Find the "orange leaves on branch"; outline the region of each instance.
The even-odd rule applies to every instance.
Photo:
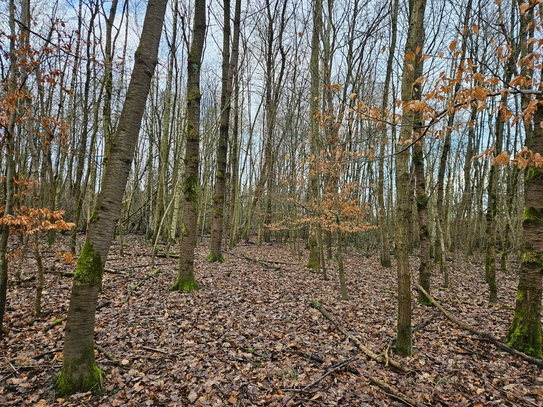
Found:
[[[525,146],[519,153],[515,155],[515,159],[512,162],[520,168],[534,167],[539,168],[543,168],[543,158],[540,153],[535,153],[529,149]]]
[[[475,161],[479,159],[489,160],[490,159],[493,157],[494,149],[495,148],[491,147],[486,149],[479,154],[475,155],[471,160],[471,161]]]
[[[493,158],[492,163],[494,165],[508,165],[510,161],[510,156],[508,152],[509,151],[502,151],[502,152]]]
[[[523,3],[519,5],[520,12],[521,16],[524,16],[529,8],[531,7],[530,4],[526,3]]]
[[[458,41],[459,40],[455,39],[450,43],[449,48],[451,52],[453,52],[457,49],[456,48]]]
[[[4,205],[0,209],[0,225],[7,225],[10,229],[10,233],[19,233],[31,235],[41,231],[47,231],[51,230],[58,231],[69,230],[76,226],[74,224],[63,221],[64,211],[59,210],[55,211],[45,208],[35,208],[23,206],[16,209],[14,215],[4,215]]]

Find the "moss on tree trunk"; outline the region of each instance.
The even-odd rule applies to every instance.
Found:
[[[95,317],[95,312],[98,294],[101,288],[103,267],[100,255],[87,240],[84,245],[80,255],[74,276],[66,328],[64,356],[62,369],[57,378],[56,389],[59,396],[68,396],[77,392],[84,392],[91,391],[95,394],[101,390],[101,381],[104,375],[96,365],[94,354],[94,341],[93,337]]]
[[[543,357],[543,342],[541,322],[540,320],[542,288],[541,287],[541,269],[538,265],[532,268],[532,274],[527,274],[521,275],[517,292],[516,304],[514,317],[509,329],[507,337],[507,342],[508,346],[521,351],[531,356],[539,358]]]
[[[65,397],[80,392],[85,392],[90,391],[94,394],[101,392],[101,382],[106,374],[98,368],[95,362],[93,341],[86,346],[80,357],[63,362],[63,368],[57,378],[56,385],[56,392],[57,396]]]

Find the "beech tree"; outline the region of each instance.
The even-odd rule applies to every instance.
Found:
[[[148,4],[141,36],[135,56],[134,66],[124,105],[112,145],[96,206],[90,219],[85,242],[79,258],[74,277],[66,326],[62,368],[56,383],[58,395],[65,396],[78,392],[94,391],[98,393],[104,373],[96,366],[94,352],[94,334],[95,312],[99,293],[102,283],[102,273],[120,214],[124,192],[137,142],[146,101],[157,60],[158,50],[167,2],[167,0],[151,0]]]
[[[426,0],[409,0],[409,25],[404,57],[404,66],[401,89],[402,103],[404,111],[402,117],[402,127],[400,133],[399,152],[396,159],[396,180],[397,196],[396,251],[398,282],[398,311],[396,352],[401,355],[408,355],[412,354],[411,301],[411,274],[409,265],[408,250],[409,245],[408,238],[409,217],[411,212],[409,195],[410,191],[410,179],[409,168],[410,146],[413,141],[415,125],[418,132],[422,131],[420,127],[420,122],[416,122],[416,111],[412,102],[421,99],[421,83],[417,81],[420,77],[422,72],[422,46],[424,42],[424,16],[426,4]]]
[[[541,85],[540,81],[542,69],[538,60],[533,56],[541,52],[541,43],[535,40],[536,26],[541,28],[541,14],[543,6],[540,2],[518,0],[520,15],[520,33],[521,37],[519,66],[520,72],[518,83],[527,91],[520,94],[524,116],[524,127],[526,135],[526,149],[517,155],[517,164],[526,169],[524,177],[525,199],[522,227],[524,240],[514,316],[508,331],[507,340],[508,345],[536,357],[541,357],[543,353],[543,338],[541,320],[541,312],[543,260],[543,243],[541,236],[543,225],[543,161],[541,157],[543,153],[543,111],[540,93]]]
[[[200,102],[201,98],[200,81],[200,71],[203,54],[206,28],[206,0],[196,0],[194,7],[194,17],[192,41],[188,57],[187,92],[187,118],[185,160],[185,176],[182,187],[184,196],[183,216],[180,249],[179,267],[177,279],[171,289],[182,291],[192,291],[199,288],[194,276],[194,251],[196,246],[198,229],[197,230],[200,150]]]
[[[226,186],[226,176],[228,140],[230,125],[230,117],[232,102],[232,98],[234,71],[237,70],[239,50],[239,24],[241,9],[241,0],[236,0],[235,6],[234,27],[234,34],[232,44],[232,53],[230,53],[230,0],[223,0],[224,13],[222,74],[221,103],[219,141],[217,151],[217,167],[215,179],[215,189],[213,197],[213,217],[210,253],[208,257],[209,261],[223,261],[222,247]],[[237,183],[235,179],[232,182]]]

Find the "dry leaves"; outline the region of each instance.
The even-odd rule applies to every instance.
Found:
[[[9,330],[0,344],[0,405],[29,406],[190,406],[401,406],[401,402],[390,397],[370,382],[369,377],[376,377],[422,405],[465,406],[472,405],[543,406],[543,375],[540,370],[496,349],[491,345],[472,336],[437,313],[431,323],[414,335],[415,355],[400,360],[416,373],[412,375],[403,375],[369,360],[309,304],[318,299],[351,332],[376,353],[382,352],[395,334],[396,314],[396,270],[380,268],[377,255],[369,258],[350,250],[344,255],[350,302],[341,302],[335,262],[329,261],[330,282],[322,281],[320,275],[302,267],[308,254],[292,255],[287,246],[242,244],[225,254],[226,263],[210,264],[205,260],[209,248],[203,245],[197,250],[196,275],[202,289],[194,293],[173,293],[168,291],[176,276],[177,260],[160,258],[156,267],[161,271],[154,274],[150,264],[151,247],[139,237],[129,236],[124,258],[118,255],[118,246],[113,248],[107,266],[116,273],[104,273],[104,288],[99,302],[111,301],[110,305],[97,311],[96,342],[120,363],[115,364],[97,351],[98,365],[108,373],[103,383],[103,396],[79,394],[67,399],[55,399],[52,383],[62,364],[63,323],[44,331],[53,321],[66,315],[71,281],[58,272],[73,271],[73,266],[54,256],[56,251],[66,252],[66,245],[59,243],[52,248],[46,260],[49,272],[42,307],[48,314],[35,321],[31,315],[34,287],[34,266],[30,259],[21,284],[10,286],[6,324]],[[449,263],[452,285],[451,289],[439,291],[440,276],[434,275],[433,292],[457,317],[499,338],[504,338],[513,312],[516,280],[514,272],[499,275],[501,307],[487,308],[483,264],[459,258]],[[426,321],[436,310],[413,305],[414,324]],[[352,358],[352,362],[318,381],[337,366]],[[412,264],[414,278],[417,265]]]

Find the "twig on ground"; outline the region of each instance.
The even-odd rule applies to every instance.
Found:
[[[317,384],[328,376],[336,372],[344,367],[350,363],[356,358],[352,357],[338,364],[332,369],[331,369],[319,378],[313,382],[300,389],[281,389],[282,391],[297,392],[307,392],[309,388],[310,388]]]
[[[495,338],[490,334],[486,332],[480,331],[455,317],[446,310],[428,293],[419,285],[418,287],[437,308],[452,322],[460,326],[475,335],[479,336],[488,341],[500,349],[524,360],[543,368],[543,360],[538,359],[527,355],[506,345]]]
[[[33,356],[33,359],[36,360],[40,359],[50,354],[57,353],[55,352],[60,352],[64,349],[62,348],[57,348],[49,350],[43,352],[43,353]]]
[[[148,347],[146,346],[142,346],[142,349],[148,350],[154,352],[160,353],[168,355],[170,355],[170,352],[160,349]]]
[[[408,369],[393,359],[386,357],[382,354],[377,354],[365,346],[360,340],[350,333],[327,311],[319,304],[313,304],[312,306],[321,312],[323,316],[333,323],[337,329],[354,342],[358,348],[368,356],[373,359],[387,366],[389,365],[403,372],[407,373]]]
[[[376,385],[386,392],[390,396],[397,399],[402,402],[410,406],[414,407],[419,406],[418,402],[403,394],[396,389],[376,377],[369,377],[370,382]]]
[[[159,269],[155,269],[152,273],[147,275],[142,279],[135,285],[131,287],[128,293],[124,299],[123,302],[124,303],[128,302],[133,291],[134,291],[138,288],[147,280],[155,276],[159,273]]]
[[[110,361],[115,365],[117,366],[121,366],[122,365],[121,362],[104,349],[102,346],[97,343],[95,343],[95,349],[99,351],[101,353]]]
[[[241,254],[242,257],[248,260],[256,263],[267,268],[275,270],[281,270],[282,268],[277,266],[273,266],[264,261],[258,259],[252,258],[244,254]]]

